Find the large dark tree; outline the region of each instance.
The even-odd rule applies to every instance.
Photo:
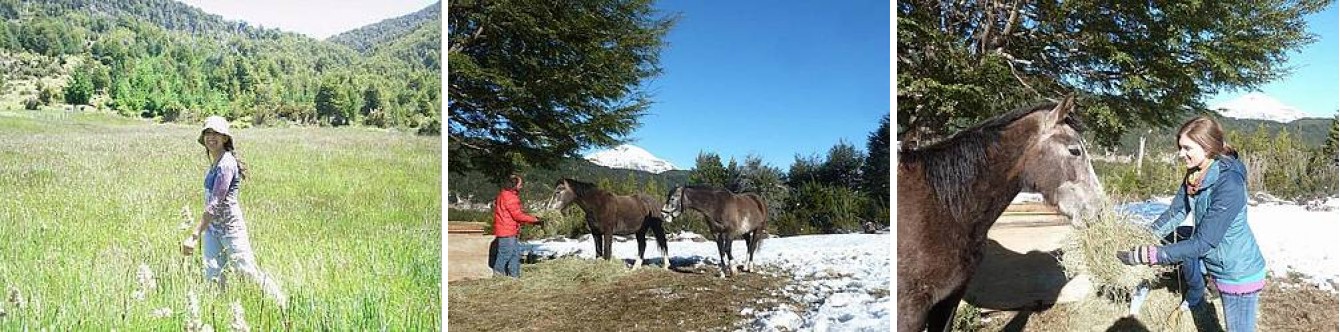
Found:
[[[876,205],[884,206],[888,203],[890,196],[890,181],[889,177],[890,171],[890,120],[887,115],[881,120],[879,128],[869,134],[866,149],[867,153],[866,160],[861,169],[863,189]]]
[[[675,19],[653,11],[651,0],[600,0],[569,2],[523,1],[466,1],[451,2],[448,9],[449,113],[448,131],[449,167],[454,172],[478,170],[496,177],[502,177],[518,168],[532,166],[552,168],[564,157],[573,157],[584,148],[616,145],[639,124],[638,119],[651,103],[640,83],[662,72],[658,62],[663,39]]]
[[[1204,112],[1203,97],[1221,92],[1255,87],[1288,74],[1287,53],[1315,40],[1306,30],[1305,15],[1324,9],[1330,0],[1210,1],[1025,1],[1021,0],[953,2],[924,0],[899,0],[898,5],[898,132],[904,146],[913,147],[935,141],[981,120],[1027,103],[1078,92],[1087,122],[1103,144],[1111,144],[1128,128],[1151,126],[1167,127],[1190,112]]]

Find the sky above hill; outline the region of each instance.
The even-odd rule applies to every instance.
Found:
[[[324,39],[337,34],[392,18],[412,13],[433,4],[437,0],[386,0],[382,1],[364,0],[181,0],[181,2],[201,9],[209,13],[219,15],[229,20],[239,20],[255,25],[303,34],[318,39]]]

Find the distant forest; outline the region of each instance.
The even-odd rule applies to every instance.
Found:
[[[413,129],[422,134],[438,134],[441,120],[440,86],[441,2],[417,12],[347,32],[324,41],[289,32],[230,21],[178,2],[167,0],[78,0],[30,1],[0,0],[0,49],[5,55],[5,88],[0,94],[18,94],[27,108],[60,103],[110,109],[125,115],[159,119],[163,121],[193,121],[208,115],[222,115],[234,120],[257,125],[357,125]]]

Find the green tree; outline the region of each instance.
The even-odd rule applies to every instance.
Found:
[[[785,176],[780,169],[764,163],[760,156],[751,154],[746,157],[743,163],[737,166],[737,176],[733,182],[737,192],[750,192],[758,194],[763,198],[769,209],[769,215],[775,217],[784,210],[785,202],[789,195],[789,191],[783,180]]]
[[[866,160],[861,166],[862,182],[862,189],[878,209],[870,209],[876,214],[882,210],[887,214],[891,188],[889,175],[890,155],[890,118],[886,115],[882,120],[879,127],[868,136],[866,148],[867,153]],[[889,219],[871,215],[871,219],[887,221]]]
[[[1335,115],[1333,119],[1332,123],[1328,132],[1328,137],[1322,149],[1322,153],[1330,159],[1333,163],[1337,162],[1340,158],[1337,154],[1339,151],[1336,146],[1340,145],[1340,115]]]
[[[803,156],[797,155],[790,167],[786,177],[786,184],[791,188],[800,188],[806,181],[820,181],[819,168],[821,163],[817,155]]]
[[[1088,124],[1101,144],[1110,146],[1128,129],[1144,125],[1169,127],[1189,112],[1204,112],[1203,97],[1220,92],[1253,88],[1289,74],[1286,64],[1288,53],[1316,40],[1316,36],[1307,32],[1304,17],[1329,5],[1331,0],[1275,1],[1212,1],[1132,2],[1128,1],[950,2],[923,0],[899,0],[897,10],[897,61],[898,135],[904,146],[915,147],[938,140],[984,119],[1017,106],[1077,92]]]
[[[642,82],[659,74],[659,54],[674,18],[659,15],[649,0],[604,0],[562,3],[535,1],[485,1],[467,0],[448,3],[449,108],[451,120],[448,125],[449,168],[454,171],[480,170],[499,178],[519,167],[534,166],[552,169],[563,157],[571,157],[584,148],[616,145],[638,125],[638,118],[650,106],[650,97],[643,91]]]
[[[827,158],[817,171],[821,182],[853,190],[858,190],[862,187],[861,170],[865,156],[853,146],[845,141],[840,141],[830,149]]]
[[[726,188],[731,180],[728,170],[723,166],[719,155],[709,152],[700,152],[695,161],[695,167],[690,170],[688,178],[690,184],[710,186],[720,188]]]
[[[69,83],[65,86],[64,95],[65,103],[75,105],[84,105],[88,104],[90,99],[94,92],[93,75],[91,66],[86,66],[74,72]]]
[[[372,85],[368,85],[364,90],[362,96],[362,105],[360,108],[360,114],[363,116],[369,116],[373,111],[385,109],[385,105],[382,99],[380,89]]]
[[[350,101],[348,93],[344,87],[344,79],[339,77],[331,76],[323,80],[318,90],[314,100],[314,107],[322,122],[334,126],[339,126],[348,125],[353,117],[353,105]]]

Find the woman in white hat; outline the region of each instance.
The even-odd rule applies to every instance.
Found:
[[[239,203],[239,185],[247,174],[246,165],[239,160],[227,120],[218,116],[208,117],[197,141],[205,147],[211,162],[204,181],[206,203],[200,221],[188,238],[182,242],[182,253],[191,256],[199,239],[203,238],[203,251],[206,279],[217,282],[223,287],[226,283],[221,270],[230,263],[235,269],[258,283],[267,294],[275,298],[281,306],[286,306],[286,297],[275,280],[259,269],[249,242],[247,230]]]

